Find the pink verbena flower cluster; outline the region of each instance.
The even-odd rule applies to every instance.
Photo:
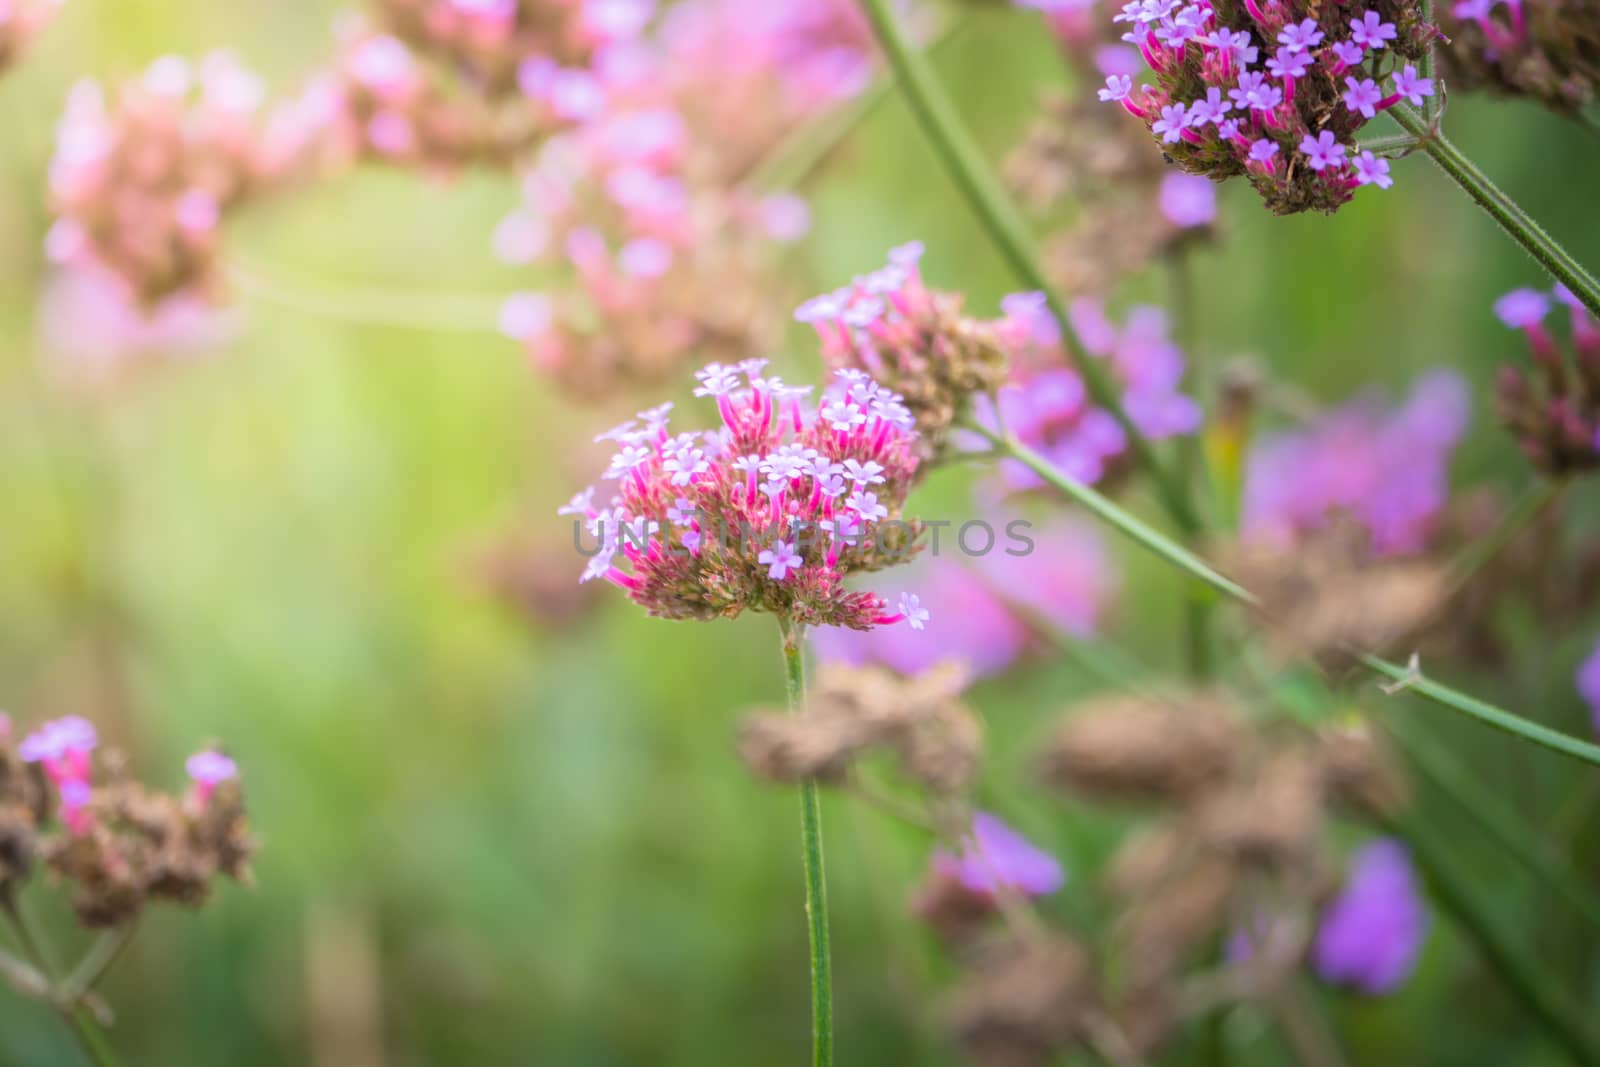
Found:
[[[1466,383],[1452,371],[1435,371],[1417,381],[1404,405],[1392,409],[1375,396],[1366,396],[1320,416],[1300,429],[1265,436],[1254,445],[1246,461],[1241,524],[1246,539],[1273,541],[1289,548],[1306,534],[1324,527],[1336,515],[1357,521],[1371,533],[1371,550],[1380,555],[1412,554],[1426,548],[1448,500],[1450,458],[1468,423],[1470,404]]]
[[[787,130],[860,88],[870,61],[866,33],[849,3],[744,5],[721,0],[694,0],[672,7],[653,33],[597,57],[605,105],[545,145],[522,182],[527,203],[503,220],[495,235],[496,254],[515,265],[555,261],[575,267],[575,275],[541,292],[518,293],[503,306],[502,331],[524,344],[533,364],[582,396],[604,395],[619,384],[652,384],[676,376],[689,355],[728,361],[769,346],[776,338],[762,307],[771,297],[777,248],[806,234],[809,210],[799,197],[758,193],[746,181]]]
[[[216,264],[221,223],[242,201],[275,189],[301,172],[316,152],[331,113],[326,98],[316,94],[289,100],[266,112],[264,85],[227,53],[217,51],[194,66],[176,55],[160,58],[109,102],[97,84],[83,81],[72,89],[60,127],[49,179],[52,203],[59,217],[47,238],[50,258],[66,267],[106,271],[122,280],[132,304],[151,310],[180,292],[207,297],[218,287]]]
[[[997,674],[1042,645],[1041,631],[1055,630],[1072,639],[1093,637],[1114,599],[1119,583],[1117,570],[1095,528],[1068,518],[1036,527],[1026,524],[990,544],[985,538],[998,532],[964,534],[960,529],[943,531],[943,544],[911,564],[904,577],[936,620],[923,633],[911,634],[899,627],[860,633],[828,628],[815,631],[811,638],[821,660],[852,664],[877,663],[912,677],[948,660],[960,660],[976,675]],[[973,547],[969,559],[967,550],[960,541],[965,537]]]
[[[1020,293],[1004,298],[1006,337],[1013,350],[1013,381],[999,392],[1000,419],[1008,430],[1077,480],[1093,484],[1118,471],[1128,446],[1125,432],[1110,412],[1093,404],[1082,379],[1066,359],[1060,327],[1039,293]],[[1185,367],[1182,352],[1168,337],[1166,315],[1154,306],[1133,307],[1121,328],[1110,320],[1099,302],[1085,298],[1075,301],[1068,311],[1074,330],[1089,358],[1104,361],[1128,416],[1141,433],[1153,440],[1194,433],[1203,417],[1196,401],[1179,391]],[[1007,486],[1017,491],[1042,487],[1039,477],[1018,461],[1007,460],[998,469]]]
[[[926,288],[918,266],[925,247],[916,241],[891,250],[885,267],[854,279],[850,285],[807,301],[796,310],[795,319],[813,325],[820,339],[822,360],[831,367],[859,369],[901,394],[915,418],[924,460],[937,458],[954,423],[968,411],[974,397],[997,388],[1005,379],[1008,363],[1000,322],[973,319],[963,315],[963,296]]]
[[[88,807],[92,792],[92,775],[91,754],[100,742],[94,725],[79,716],[70,716],[48,722],[22,739],[16,750],[23,763],[40,764],[58,792],[62,823],[76,836],[87,833],[92,823]]]
[[[65,0],[0,0],[0,74],[4,72],[18,60],[36,35],[52,21]]]
[[[1118,102],[1150,129],[1170,158],[1184,170],[1218,179],[1245,174],[1270,208],[1280,214],[1311,210],[1330,212],[1347,202],[1356,188],[1370,184],[1386,189],[1391,183],[1388,161],[1358,148],[1354,135],[1379,112],[1403,100],[1417,106],[1434,93],[1433,80],[1420,75],[1416,66],[1437,29],[1423,21],[1420,5],[1406,0],[1363,0],[1327,5],[1296,0],[1254,0],[1214,5],[1207,0],[1130,0],[1115,18],[1131,27],[1125,39],[1139,48],[1156,83],[1136,86],[1131,75],[1109,75],[1100,99]]]
[[[734,367],[714,363],[698,373],[696,395],[715,398],[723,425],[711,431],[668,433],[669,403],[599,435],[620,445],[604,477],[618,488],[608,503],[596,506],[593,487],[577,495],[560,513],[583,518],[595,542],[581,580],[606,578],[656,617],[706,619],[752,610],[769,612],[803,625],[831,625],[862,629],[903,620],[920,629],[927,617],[911,597],[895,612],[876,594],[845,589],[845,578],[905,561],[916,551],[921,526],[901,519],[902,505],[919,467],[914,420],[900,398],[858,371],[844,370],[813,404],[810,387],[790,387],[775,377],[762,377],[765,360],[748,360]]]
[[[1500,370],[1496,385],[1497,408],[1502,422],[1512,431],[1528,460],[1541,469],[1555,475],[1600,469],[1600,324],[1571,292],[1559,284],[1549,293],[1522,288],[1506,294],[1494,306],[1495,315],[1508,327],[1524,333],[1534,364],[1531,372],[1508,364]],[[1564,304],[1569,312],[1571,356],[1545,324],[1556,303]]]

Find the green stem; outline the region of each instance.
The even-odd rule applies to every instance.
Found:
[[[1467,877],[1455,866],[1447,848],[1415,818],[1390,820],[1389,830],[1406,841],[1414,861],[1430,887],[1432,897],[1456,924],[1471,936],[1492,970],[1529,1012],[1536,1017],[1576,1063],[1587,1065],[1600,1065],[1600,1045],[1592,1033],[1583,1009],[1559,986],[1549,980],[1544,970],[1520,951],[1476,903]]]
[[[802,842],[804,863],[806,909],[809,935],[813,1028],[813,1067],[832,1067],[834,1042],[832,1004],[831,959],[819,789],[815,780],[806,780],[800,787]],[[791,713],[802,713],[805,701],[805,673],[803,647],[803,629],[800,624],[781,618],[782,646],[786,669],[786,686]]]
[[[1423,779],[1467,813],[1496,843],[1512,859],[1562,899],[1596,930],[1600,930],[1600,902],[1568,864],[1547,850],[1547,842],[1535,840],[1523,820],[1505,804],[1499,794],[1481,782],[1445,748],[1423,732],[1410,727],[1402,717],[1391,717],[1384,722]]]
[[[1420,64],[1421,78],[1433,80],[1435,72],[1435,56],[1436,40],[1430,34]],[[1430,125],[1435,121],[1443,92],[1442,88],[1433,94],[1424,98],[1423,109],[1423,117]],[[1433,0],[1421,0],[1420,9],[1420,21],[1424,27],[1434,27],[1434,7]]]
[[[121,1061],[110,1047],[98,1024],[82,1004],[69,1001],[58,995],[59,987],[54,977],[54,969],[40,943],[11,893],[0,893],[0,907],[28,961],[50,986],[50,999],[57,1013],[78,1044],[88,1061],[96,1067],[121,1067]]]
[[[1512,508],[1502,516],[1494,528],[1486,535],[1471,542],[1450,563],[1451,594],[1465,587],[1476,574],[1510,544],[1524,528],[1558,500],[1567,482],[1560,480],[1542,480],[1528,488]]]
[[[925,57],[911,48],[894,14],[890,0],[861,0],[861,5],[913,111],[941,161],[1007,263],[1026,286],[1043,293],[1050,310],[1061,326],[1065,348],[1095,404],[1110,412],[1121,427],[1141,468],[1148,472],[1164,507],[1185,534],[1199,529],[1199,522],[1182,480],[1158,460],[1151,445],[1127,415],[1103,366],[1087,354],[1074,332],[1063,299],[1046,278],[1033,251],[1027,227],[933,73]]]
[[[1407,105],[1398,103],[1389,111],[1401,126],[1420,140],[1421,146],[1441,169],[1502,227],[1516,242],[1555,278],[1572,291],[1591,314],[1600,315],[1600,283],[1513,200],[1496,186],[1483,172],[1425,118]]]
[[[1245,588],[1227,578],[1172,539],[1149,526],[1089,486],[1072,479],[1015,438],[1002,437],[979,427],[970,427],[989,437],[1005,454],[1021,462],[1054,487],[1149,550],[1211,588],[1245,604],[1258,603],[1257,598]],[[1459,692],[1423,676],[1420,672],[1362,652],[1357,659],[1372,671],[1400,684],[1408,691],[1440,705],[1465,714],[1519,738],[1600,767],[1600,746],[1585,742]]]

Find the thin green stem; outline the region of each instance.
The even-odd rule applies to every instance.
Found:
[[[1567,483],[1560,480],[1541,480],[1528,488],[1510,510],[1506,512],[1488,534],[1471,542],[1450,563],[1451,594],[1458,592],[1467,585],[1478,572],[1502,552],[1525,528],[1558,500]]]
[[[1600,1065],[1600,1048],[1583,1009],[1560,986],[1549,979],[1545,970],[1519,949],[1476,903],[1469,878],[1456,867],[1447,847],[1414,816],[1389,821],[1389,830],[1406,841],[1413,859],[1431,889],[1431,896],[1459,927],[1469,934],[1495,975],[1578,1064]]]
[[[1548,842],[1535,839],[1523,819],[1503,801],[1500,795],[1483,783],[1451,753],[1423,731],[1411,727],[1402,717],[1390,717],[1383,721],[1422,778],[1466,812],[1505,853],[1559,897],[1595,929],[1600,932],[1600,901],[1565,861],[1548,850]]]
[[[1435,71],[1435,54],[1436,40],[1430,33],[1420,64],[1421,76],[1425,79],[1433,79]],[[1442,95],[1442,90],[1424,98],[1423,109],[1423,117],[1430,125],[1435,120]],[[1423,27],[1432,27],[1434,23],[1433,13],[1434,9],[1433,0],[1421,0],[1420,20]]]
[[[1206,366],[1196,348],[1196,314],[1193,273],[1189,246],[1181,241],[1166,254],[1169,289],[1169,302],[1175,340],[1187,355],[1189,367],[1188,379],[1191,392],[1203,401],[1208,392],[1204,378]],[[1214,672],[1212,623],[1217,602],[1211,596],[1191,592],[1184,605],[1184,631],[1187,669],[1196,680],[1207,680]],[[1211,481],[1200,434],[1191,434],[1181,440],[1179,446],[1179,475],[1188,486],[1200,486],[1209,502]]]
[[[1155,554],[1167,560],[1208,586],[1232,598],[1249,603],[1255,602],[1255,597],[1241,586],[1217,572],[1192,552],[1123,509],[1095,490],[1061,471],[1046,459],[1014,437],[1003,437],[983,427],[974,425],[970,428],[987,437],[1006,455],[1021,462],[1042,479]]]
[[[1389,110],[1401,126],[1420,140],[1422,149],[1529,254],[1555,278],[1566,286],[1592,314],[1600,315],[1600,283],[1513,200],[1501,190],[1424,116],[1402,102]]]
[[[1403,690],[1463,713],[1495,728],[1519,738],[1600,767],[1600,746],[1579,740],[1447,687],[1423,676],[1420,671],[1398,665],[1369,654],[1362,654],[1357,658],[1369,669],[1392,680]]]
[[[54,968],[47,954],[12,894],[8,891],[0,894],[0,908],[30,964],[44,979],[50,989],[49,1000],[88,1060],[95,1067],[121,1067],[121,1061],[110,1047],[98,1024],[82,1004],[69,1001],[59,995],[59,987],[54,977]]]
[[[1033,251],[1028,228],[933,73],[925,57],[911,47],[888,0],[861,0],[861,5],[917,119],[947,171],[990,236],[998,251],[1025,285],[1043,293],[1050,310],[1061,326],[1065,347],[1094,402],[1111,413],[1121,427],[1141,468],[1148,472],[1165,509],[1186,534],[1200,527],[1183,481],[1158,460],[1149,441],[1131,421],[1102,365],[1087,354],[1074,332],[1063,299],[1046,278]]]
[[[805,897],[809,936],[813,1025],[813,1067],[832,1067],[834,1040],[832,1006],[831,958],[819,788],[814,780],[807,780],[800,785],[801,820],[805,883]],[[792,713],[802,713],[805,701],[805,674],[802,626],[788,620],[780,620],[788,702]]]
[[[1220,593],[1247,604],[1258,603],[1257,598],[1245,588],[1215,570],[1184,547],[1135,517],[1100,493],[1055,468],[1048,460],[1013,438],[1004,437],[974,426],[1009,456],[1025,464],[1049,484],[1131,538],[1138,544]],[[1398,688],[1462,713],[1524,740],[1600,767],[1600,747],[1564,734],[1428,679],[1418,669],[1402,666],[1370,654],[1358,653],[1358,660],[1372,671],[1398,684]]]

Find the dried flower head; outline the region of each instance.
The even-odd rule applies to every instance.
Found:
[[[1084,1034],[1085,1018],[1100,1002],[1092,958],[1080,944],[1058,933],[1001,938],[983,947],[973,959],[961,986],[950,995],[945,1006],[947,1024],[973,1063],[985,1067],[1045,1067]]]
[[[1376,114],[1404,100],[1416,105],[1434,93],[1433,79],[1421,77],[1417,66],[1437,29],[1423,21],[1421,4],[1398,0],[1328,5],[1302,0],[1244,0],[1240,4],[1182,3],[1177,0],[1130,0],[1114,19],[1130,27],[1124,39],[1139,49],[1155,82],[1136,86],[1128,75],[1110,74],[1100,99],[1117,102],[1147,126],[1172,161],[1186,171],[1219,179],[1245,174],[1273,212],[1335,211],[1362,185],[1390,186],[1387,161],[1359,149],[1354,136]]]
[[[1241,543],[1225,553],[1227,571],[1257,595],[1253,613],[1264,629],[1269,654],[1281,661],[1306,657],[1331,670],[1346,666],[1355,652],[1378,650],[1415,637],[1445,603],[1449,587],[1443,566],[1421,557],[1373,557],[1367,532],[1354,523],[1337,523],[1307,536],[1292,548],[1261,541]]]
[[[1600,324],[1565,287],[1557,285],[1550,296],[1533,289],[1516,289],[1495,302],[1495,313],[1502,323],[1525,334],[1534,366],[1529,370],[1508,365],[1501,369],[1496,384],[1496,404],[1501,420],[1513,434],[1530,462],[1547,473],[1558,476],[1600,468]],[[1571,341],[1569,353],[1545,324],[1556,302],[1568,306]]]
[[[787,783],[811,778],[837,784],[855,760],[871,751],[894,752],[905,777],[939,794],[957,793],[971,783],[981,746],[982,730],[976,714],[959,698],[969,676],[958,664],[949,663],[907,680],[879,668],[826,665],[818,672],[803,714],[762,713],[749,717],[740,729],[739,746],[742,759],[759,777]]]
[[[849,286],[804,302],[796,312],[796,320],[813,325],[822,341],[822,358],[829,366],[866,373],[898,392],[913,415],[919,436],[919,457],[927,462],[942,455],[950,427],[969,410],[974,397],[997,389],[1008,373],[1007,351],[999,322],[973,319],[963,315],[961,295],[927,289],[919,272],[923,244],[914,242],[891,250],[886,267],[856,278]]]
[[[244,816],[238,766],[215,748],[197,753],[186,762],[192,786],[185,797],[158,793],[127,778],[119,756],[102,752],[94,725],[76,715],[50,721],[14,743],[8,719],[0,714],[0,889],[26,877],[36,857],[72,886],[72,903],[80,921],[90,928],[119,927],[138,915],[149,901],[165,900],[193,907],[205,902],[218,874],[246,883],[255,847]],[[53,813],[60,827],[49,825]]]
[[[1040,759],[1040,770],[1046,782],[1071,793],[1092,798],[1178,800],[1214,786],[1227,777],[1245,736],[1235,712],[1222,697],[1204,694],[1187,694],[1170,700],[1138,696],[1113,696],[1089,700],[1066,715],[1047,743]]]
[[[841,371],[814,404],[808,398],[811,387],[794,388],[762,373],[766,360],[748,360],[736,366],[713,364],[698,373],[697,395],[715,398],[723,423],[717,430],[669,434],[666,407],[647,412],[603,435],[621,445],[604,477],[618,488],[607,505],[595,505],[591,487],[561,511],[585,521],[595,542],[581,580],[605,578],[659,617],[707,619],[753,610],[770,612],[802,625],[835,625],[861,629],[902,621],[919,629],[927,618],[908,597],[895,612],[879,595],[846,589],[845,578],[904,562],[916,551],[919,526],[901,519],[901,507],[919,467],[915,422],[901,398],[854,369]]]
[[[1577,116],[1594,99],[1600,80],[1600,9],[1591,3],[1560,0],[1458,0],[1441,6],[1441,25],[1450,42],[1440,53],[1446,63],[1451,85],[1532,97],[1554,111]]]

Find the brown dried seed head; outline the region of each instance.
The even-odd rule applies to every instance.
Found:
[[[834,784],[842,781],[849,765],[865,746],[867,737],[857,725],[836,716],[806,715],[797,716],[779,712],[751,716],[741,726],[737,742],[740,759],[759,777],[772,782],[791,783],[812,779]]]
[[[1075,1039],[1084,1012],[1096,1003],[1095,978],[1089,953],[1072,940],[1058,935],[1040,935],[1024,939],[1010,938],[991,946],[976,960],[969,976],[949,999],[946,1010],[949,1025],[971,1060],[982,1067],[1044,1067]]]
[[[1179,877],[1196,855],[1197,840],[1181,820],[1165,819],[1126,838],[1111,860],[1104,876],[1105,884],[1113,896],[1126,899],[1147,894],[1174,877]]]
[[[1314,859],[1325,812],[1321,769],[1311,754],[1296,748],[1278,751],[1220,791],[1204,799],[1195,812],[1194,829],[1210,847],[1236,857],[1241,862],[1281,869],[1304,867]]]
[[[1223,856],[1198,857],[1177,877],[1166,880],[1159,888],[1137,899],[1118,924],[1113,936],[1122,949],[1129,985],[1138,989],[1157,985],[1177,974],[1191,954],[1220,931],[1229,914],[1229,905],[1238,883],[1239,867]]]
[[[1135,799],[1181,800],[1224,779],[1246,740],[1233,709],[1219,696],[1190,694],[1170,700],[1139,696],[1097,697],[1069,711],[1046,747],[1040,766],[1045,780],[1063,790],[1092,797]]]
[[[1409,798],[1408,784],[1399,761],[1390,748],[1368,722],[1358,720],[1328,727],[1320,731],[1315,750],[1329,798],[1356,812],[1382,818],[1394,815],[1405,806]]]

